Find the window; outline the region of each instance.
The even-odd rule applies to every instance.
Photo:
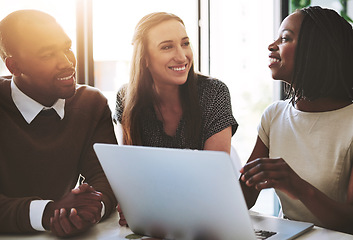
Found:
[[[245,163],[250,155],[255,143],[257,136],[257,128],[264,110],[273,100],[273,91],[274,81],[271,76],[271,73],[268,67],[268,45],[274,40],[274,34],[277,30],[274,11],[276,6],[274,1],[252,1],[242,0],[236,1],[218,0],[210,2],[210,75],[219,79],[226,83],[230,91],[232,103],[233,113],[239,124],[238,130],[232,139],[232,143],[235,147],[243,164]],[[274,195],[272,190],[266,190],[261,192],[260,196],[253,210],[272,214],[276,211]]]
[[[353,20],[353,1],[351,0],[316,0],[308,1],[292,0],[287,1],[291,4],[289,5],[290,9],[290,12],[293,12],[295,9],[310,6],[320,6],[324,8],[330,8],[335,10],[348,21],[352,22],[353,24],[352,18]]]
[[[239,124],[239,129],[233,138],[233,143],[236,147],[242,160],[246,161],[250,154],[254,145],[257,134],[257,125],[264,110],[273,100],[273,82],[268,65],[268,45],[273,41],[274,31],[274,8],[273,1],[249,1],[245,0],[235,1],[220,0],[218,1],[211,1],[211,10],[210,17],[211,21],[210,32],[210,74],[215,77],[225,82],[229,88],[231,93],[233,112]]]

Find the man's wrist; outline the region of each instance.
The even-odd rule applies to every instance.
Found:
[[[53,202],[50,200],[33,200],[30,204],[29,215],[30,221],[32,228],[38,231],[45,231],[46,229],[43,224],[44,213],[47,206],[50,202]]]
[[[50,218],[54,216],[54,204],[53,202],[49,202],[46,206],[43,213],[42,224],[44,229],[46,230],[50,230]]]
[[[101,213],[101,217],[102,219],[105,214],[105,206],[103,201],[101,201],[102,206]]]

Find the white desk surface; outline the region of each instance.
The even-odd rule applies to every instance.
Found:
[[[110,216],[110,218],[98,224],[86,233],[72,238],[64,238],[67,239],[85,239],[108,240],[127,240],[126,236],[132,234],[131,229],[124,227],[120,227],[118,223],[118,215],[119,214],[115,213]],[[346,234],[318,227],[315,226],[313,229],[297,238],[295,239],[301,240],[305,239],[326,240],[353,240],[353,235]],[[0,235],[0,240],[9,240],[13,239],[20,240],[40,240],[59,239],[54,236],[48,232],[45,232],[32,235]],[[146,239],[152,240],[152,238],[141,238]]]

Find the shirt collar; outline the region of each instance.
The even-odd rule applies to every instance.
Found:
[[[40,111],[44,109],[48,109],[48,108],[29,97],[25,94],[18,88],[14,82],[12,78],[11,85],[11,92],[12,98],[16,106],[29,125],[33,120],[39,113]],[[63,119],[65,113],[64,109],[65,105],[65,99],[58,99],[53,105],[53,106],[49,108],[53,108],[57,113],[61,119]]]

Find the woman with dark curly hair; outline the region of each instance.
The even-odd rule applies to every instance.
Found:
[[[240,180],[249,209],[253,206],[256,201],[260,190],[268,188],[274,188],[280,200],[284,217],[291,219],[310,222],[323,227],[353,234],[353,176],[352,172],[353,158],[353,35],[352,26],[334,11],[315,6],[298,10],[283,21],[279,30],[279,38],[269,45],[270,67],[273,79],[284,81],[287,85],[287,100],[275,102],[265,110],[258,128],[258,138],[253,151],[247,163],[241,171],[242,175]]]

